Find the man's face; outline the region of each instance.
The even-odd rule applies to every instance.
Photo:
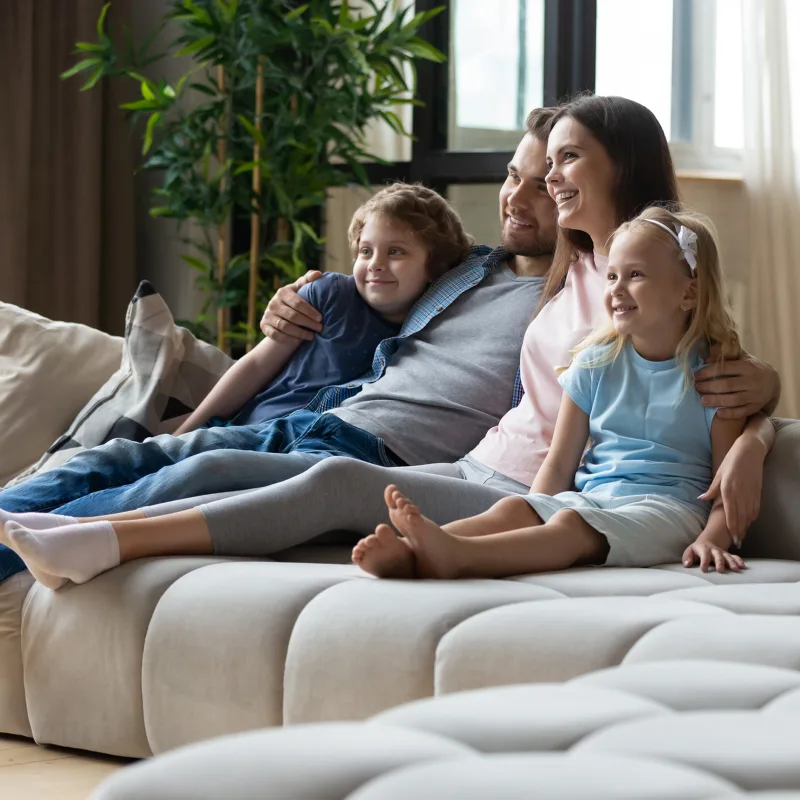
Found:
[[[514,255],[532,257],[553,253],[557,231],[555,203],[549,195],[545,178],[548,170],[546,162],[546,143],[526,134],[521,141],[508,168],[508,176],[500,192],[499,203],[501,227],[501,242],[504,248]]]

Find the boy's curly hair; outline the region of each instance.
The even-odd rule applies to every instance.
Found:
[[[441,195],[419,184],[408,184],[398,182],[383,188],[363,204],[354,214],[349,227],[348,235],[352,258],[357,257],[361,234],[369,214],[379,214],[406,225],[428,250],[427,268],[430,280],[434,280],[453,267],[463,262],[469,249],[474,244],[472,237],[464,231],[462,223],[457,213]]]

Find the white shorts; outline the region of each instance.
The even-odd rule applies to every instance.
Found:
[[[568,491],[552,496],[541,494],[529,494],[525,498],[545,523],[558,511],[567,509],[574,510],[593,528],[608,539],[609,553],[604,565],[622,567],[646,567],[668,563],[680,563],[683,552],[693,542],[706,526],[707,516],[685,504],[671,498],[653,494],[617,497]]]

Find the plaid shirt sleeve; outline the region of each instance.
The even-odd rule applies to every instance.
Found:
[[[522,385],[520,369],[518,367],[512,397],[512,408],[517,407],[520,403],[524,395],[524,389]]]

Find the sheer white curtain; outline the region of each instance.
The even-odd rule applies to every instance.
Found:
[[[793,37],[789,21],[799,21],[787,7],[798,0],[743,0],[743,14],[745,139],[744,170],[750,206],[751,277],[746,316],[749,349],[770,362],[779,370],[783,384],[783,395],[778,414],[800,418],[800,224],[800,154],[795,149],[794,141],[800,142],[800,136],[793,135],[790,46],[796,47],[800,31],[795,30]],[[800,123],[800,110],[794,117]]]

